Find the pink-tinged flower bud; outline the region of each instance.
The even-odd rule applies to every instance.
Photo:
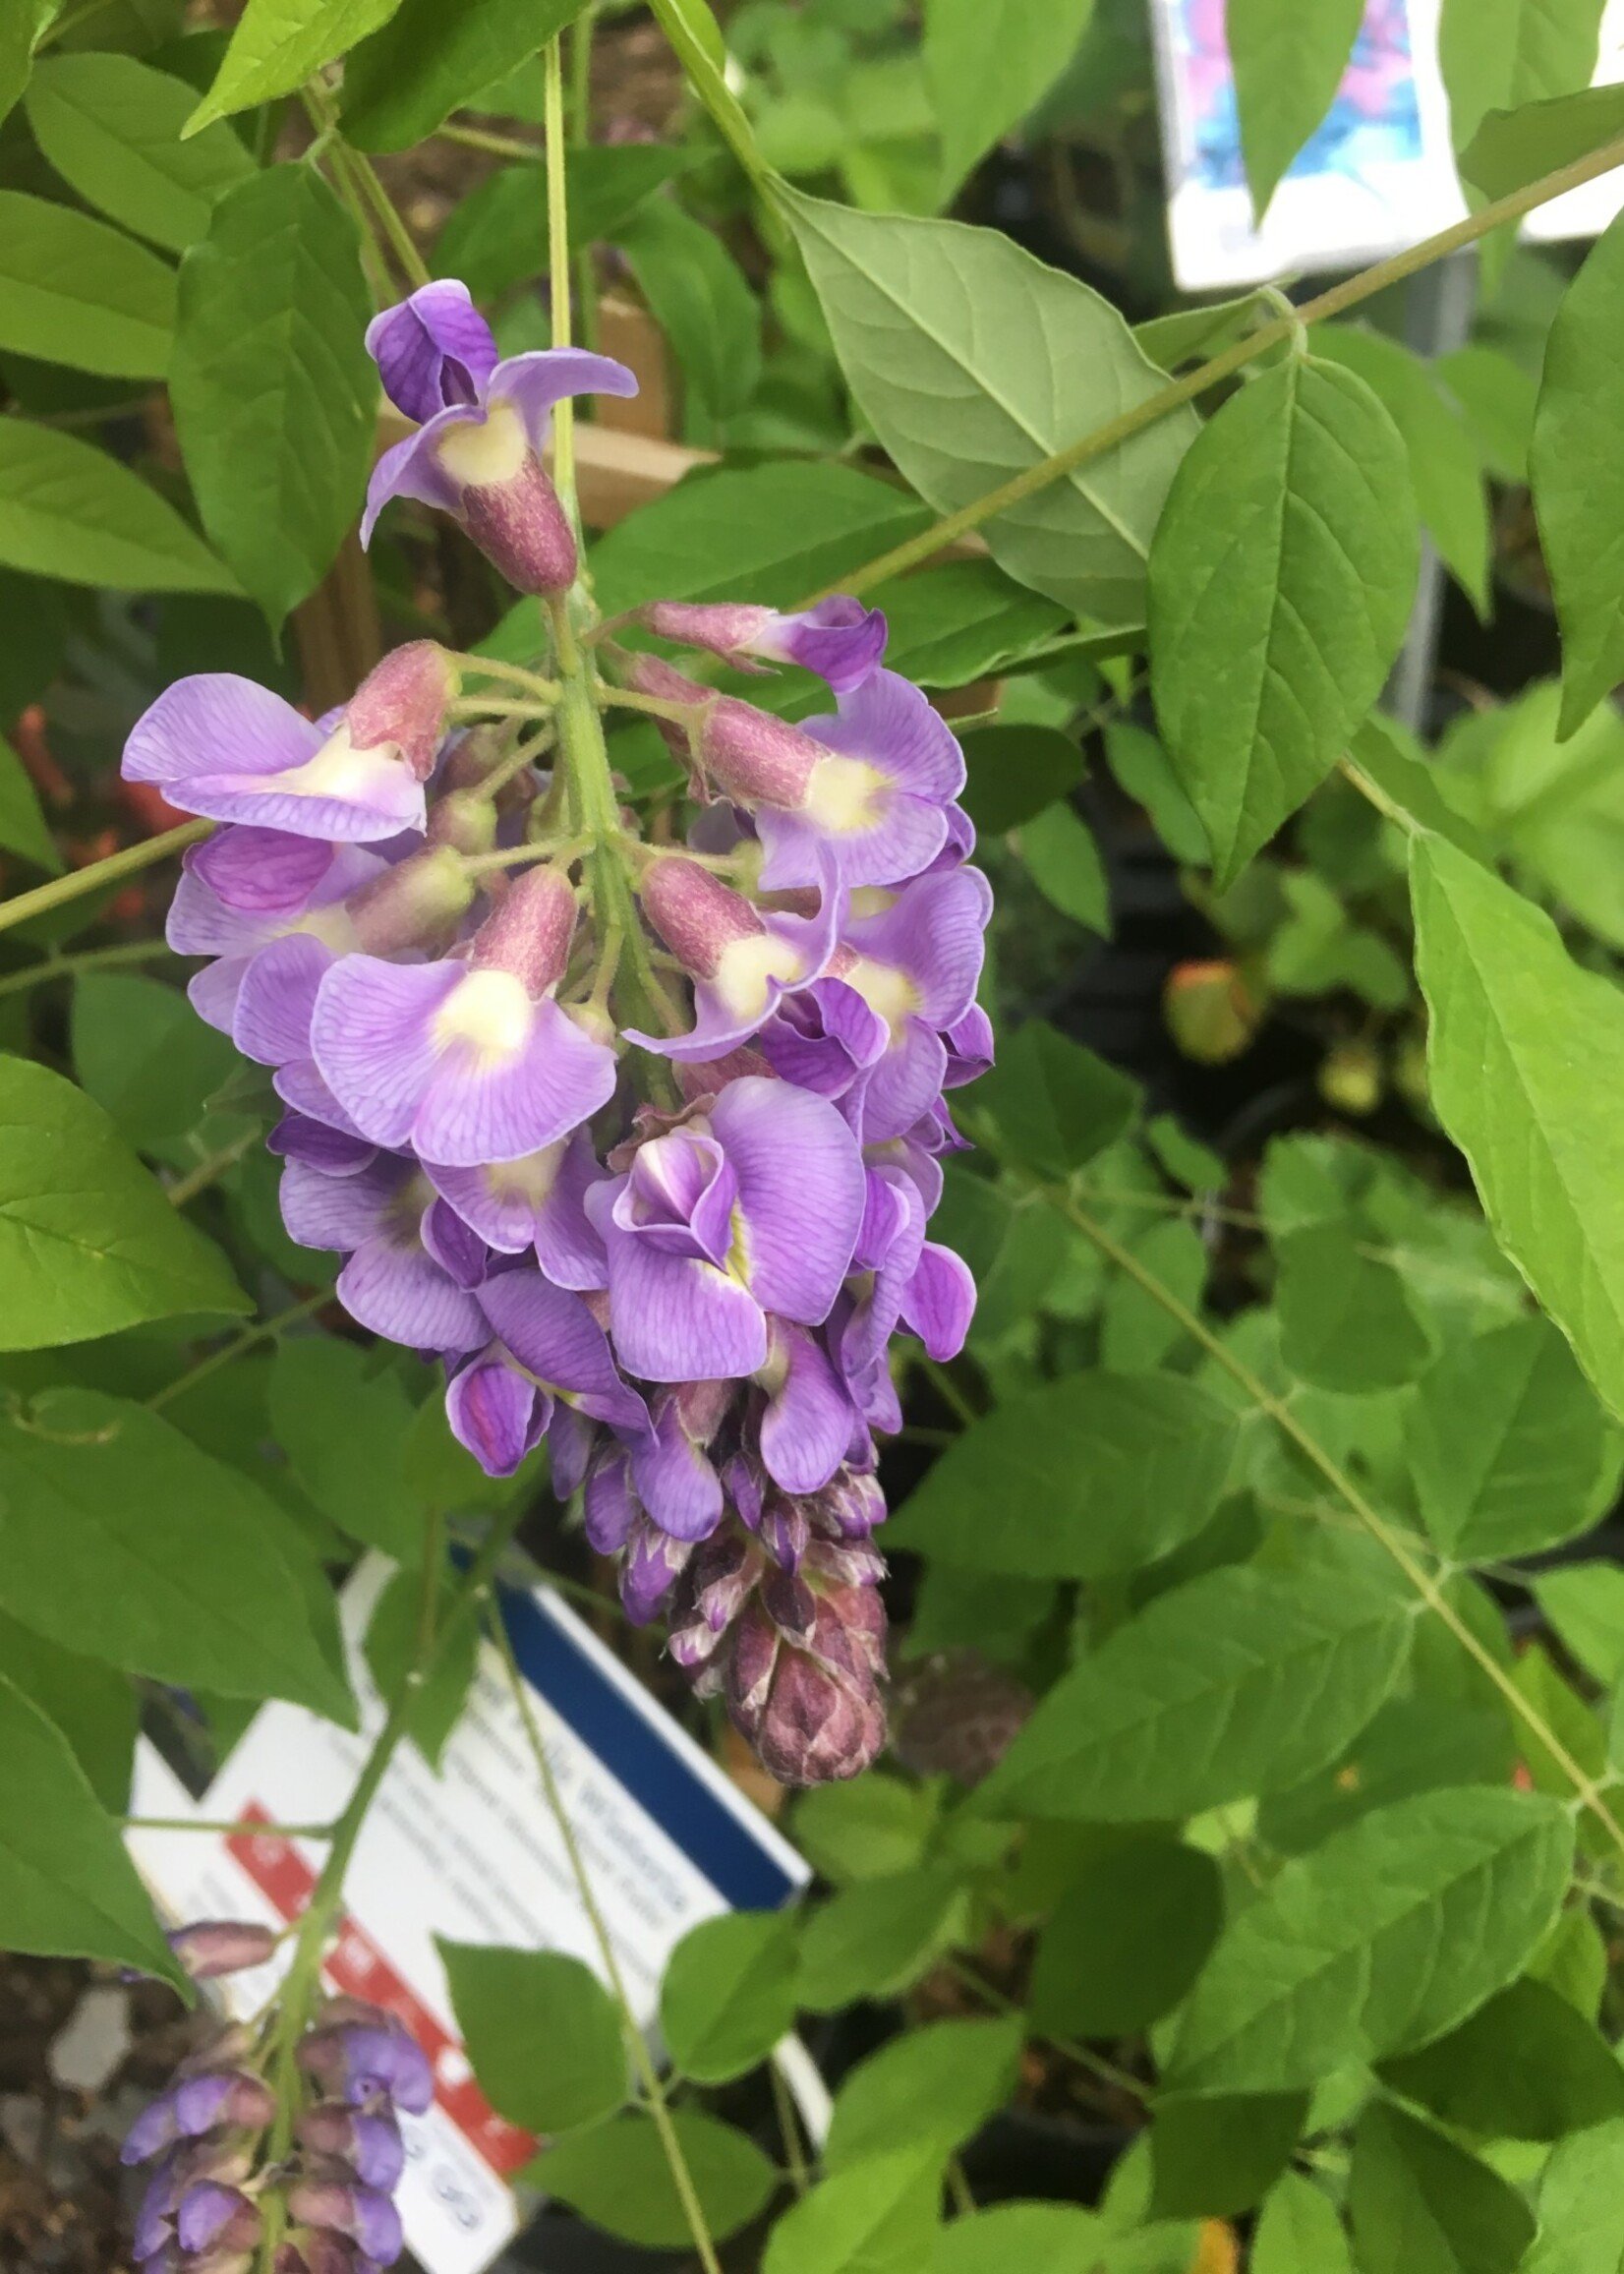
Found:
[[[760,1601],[746,1611],[735,1632],[727,1682],[728,1705],[734,1720],[755,1747],[769,1773],[785,1784],[804,1785],[855,1777],[875,1759],[886,1739],[885,1714],[873,1682],[842,1676],[783,1638]]]
[[[357,949],[373,956],[389,956],[406,949],[447,943],[475,897],[476,886],[465,870],[461,855],[448,845],[433,845],[409,855],[367,884],[344,904],[340,919],[346,936],[328,941],[342,952]]]
[[[298,2181],[288,2193],[289,2215],[297,2222],[319,2229],[324,2228],[353,2240],[365,2256],[386,2265],[398,2257],[404,2245],[399,2214],[387,2194],[362,2186],[347,2186],[335,2180],[322,2178]]]
[[[795,664],[822,676],[837,693],[851,692],[872,674],[883,658],[887,635],[886,616],[848,597],[835,596],[793,614],[742,604],[700,605],[658,601],[638,612],[637,620],[663,637],[724,657],[742,670],[759,669],[747,660],[752,657]]]
[[[405,761],[416,781],[425,782],[433,770],[445,729],[448,709],[460,686],[460,677],[447,653],[435,642],[424,640],[406,644],[385,657],[364,680],[346,708],[340,725],[353,752],[368,753],[389,746]]]
[[[767,938],[767,921],[749,902],[701,865],[677,854],[656,860],[644,875],[639,890],[645,912],[658,934],[690,973],[708,979],[717,979],[731,950],[742,949],[748,957],[751,944]]]
[[[297,2136],[304,2146],[319,2155],[341,2161],[363,2185],[388,2192],[394,2189],[404,2169],[404,2148],[398,2125],[389,2114],[359,2112],[340,2102],[323,2102],[302,2112],[296,2122]]]
[[[183,2250],[198,2254],[209,2251],[236,2252],[251,2248],[258,2242],[262,2225],[259,2209],[250,2199],[237,2190],[210,2181],[191,2187],[181,2198],[176,2217],[177,2238]]]
[[[300,2229],[297,2239],[281,2244],[274,2264],[274,2274],[370,2274],[368,2262],[358,2260],[352,2242],[324,2228]]]
[[[427,836],[430,846],[448,846],[460,854],[479,854],[494,849],[498,815],[495,802],[476,787],[452,790],[438,797],[429,811]]]
[[[439,444],[440,463],[456,479],[463,479],[463,465],[474,478],[463,481],[459,517],[470,538],[517,591],[542,596],[566,592],[573,583],[578,569],[578,550],[567,514],[550,476],[532,450],[509,470],[494,445],[482,439],[496,423],[493,416],[487,428],[455,428]],[[479,478],[489,465],[492,479]]]
[[[569,879],[556,869],[536,867],[517,875],[500,904],[475,934],[470,961],[473,968],[505,971],[520,979],[534,999],[559,984],[567,968],[579,910]]]
[[[214,1979],[263,1963],[275,1953],[277,1937],[269,1927],[250,1921],[198,1921],[171,1932],[167,1937],[171,1949],[191,1978],[200,1981]]]
[[[807,803],[817,768],[831,756],[827,748],[795,727],[738,699],[725,695],[708,704],[698,726],[698,754],[707,773],[724,792],[746,806],[764,805],[778,810],[798,811]]]
[[[300,2040],[296,2055],[299,2066],[329,2093],[355,2107],[368,2106],[386,2097],[410,2114],[424,2114],[435,2098],[433,2071],[426,2056],[402,2023],[377,2009],[370,2009],[355,2001],[330,2001],[322,2024]],[[315,2224],[332,2223],[313,2218]]]

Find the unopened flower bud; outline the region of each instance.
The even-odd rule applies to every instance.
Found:
[[[1224,959],[1182,962],[1171,971],[1164,990],[1164,1011],[1169,1030],[1183,1055],[1203,1064],[1224,1064],[1247,1051],[1255,1035],[1263,1014],[1234,963]]]
[[[879,666],[887,640],[885,615],[848,597],[835,596],[793,614],[742,604],[699,605],[657,601],[639,612],[636,619],[661,636],[725,657],[740,669],[752,670],[751,656],[794,664],[821,675],[837,693],[848,692],[861,684]]]
[[[200,1981],[214,1979],[263,1963],[274,1953],[277,1938],[271,1929],[260,1923],[240,1921],[198,1921],[171,1932],[166,1936],[172,1951],[192,1979]]]
[[[385,657],[361,684],[345,710],[340,728],[353,751],[364,754],[390,745],[406,763],[416,780],[425,782],[433,770],[443,735],[449,707],[460,686],[460,677],[446,651],[431,640],[410,642]]]
[[[388,2192],[394,2189],[404,2169],[405,2155],[399,2126],[390,2114],[358,2111],[341,2102],[322,2102],[300,2113],[295,2129],[302,2144],[317,2154],[342,2162],[363,2185]]]
[[[521,873],[475,936],[470,959],[473,968],[505,971],[520,979],[531,997],[538,997],[558,984],[567,969],[578,914],[575,894],[566,876],[556,869],[539,866]]]
[[[398,2211],[387,2195],[376,2189],[324,2178],[299,2180],[290,2190],[287,2207],[294,2221],[318,2229],[324,2228],[353,2241],[365,2256],[387,2266],[399,2255],[404,2244]]]
[[[440,844],[412,853],[365,886],[345,904],[343,913],[350,935],[342,944],[378,957],[448,940],[474,899],[476,889],[458,852]]]
[[[579,555],[570,521],[551,480],[530,445],[517,413],[495,407],[484,425],[453,427],[435,445],[440,467],[460,492],[458,516],[471,539],[516,590],[540,596],[566,592],[575,580]]]
[[[783,1637],[759,1603],[747,1610],[736,1633],[727,1683],[728,1705],[734,1720],[756,1748],[768,1772],[785,1784],[806,1785],[854,1777],[870,1764],[885,1744],[885,1713],[873,1683],[839,1674]]]
[[[639,894],[650,923],[689,973],[709,979],[717,978],[729,952],[767,937],[766,921],[753,904],[699,863],[675,853],[653,862],[640,881]]]
[[[209,2180],[190,2187],[181,2198],[176,2215],[176,2235],[183,2250],[199,2254],[208,2251],[235,2252],[251,2248],[260,2237],[261,2221],[259,2209],[244,2193]]]
[[[496,841],[497,813],[495,802],[475,787],[450,791],[438,797],[429,811],[427,836],[430,846],[448,846],[461,854],[480,854],[493,849]]]

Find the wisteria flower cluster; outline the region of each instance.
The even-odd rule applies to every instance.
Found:
[[[426,2113],[434,2096],[429,2060],[399,2020],[373,2005],[343,1997],[326,2000],[294,2046],[297,2107],[283,2111],[284,2086],[268,2077],[275,2009],[258,2029],[232,2022],[182,2064],[166,2090],[144,2110],[125,2139],[123,2162],[152,2167],[137,2218],[134,2255],[144,2274],[249,2274],[263,2246],[274,2243],[273,2274],[372,2274],[393,2263],[403,2247],[401,2222],[392,2198],[406,2162],[398,2115]],[[202,1921],[169,1937],[183,1962],[197,1980],[217,1978],[266,1961],[275,1946],[269,1930],[249,1922]],[[282,2112],[292,2119],[287,2140],[275,2151],[270,2130]]]
[[[259,685],[222,673],[179,681],[137,724],[124,771],[219,827],[190,854],[168,923],[173,948],[212,959],[191,985],[193,1003],[269,1074],[284,1110],[268,1141],[283,1160],[282,1212],[295,1240],[344,1255],[336,1292],[357,1322],[444,1362],[450,1427],[492,1475],[508,1475],[545,1437],[559,1497],[580,1493],[592,1545],[618,1557],[623,1602],[638,1621],[669,1613],[673,1653],[701,1691],[720,1694],[774,1775],[793,1783],[855,1774],[885,1739],[877,1438],[900,1425],[889,1355],[900,1327],[940,1361],[960,1349],[974,1301],[967,1267],[926,1233],[957,1135],[943,1096],[991,1062],[991,1030],[975,1000],[991,893],[973,866],[959,746],[919,690],[884,667],[885,618],[846,599],[784,614],[753,606],[652,605],[628,627],[582,624],[575,537],[543,461],[548,417],[567,392],[630,392],[631,375],[603,358],[565,350],[500,360],[463,286],[436,282],[377,320],[368,337],[388,392],[419,429],[378,462],[368,516],[404,495],[449,512],[551,623],[556,682],[510,671],[532,698],[493,704],[461,689],[478,665],[421,640],[389,654],[339,716],[311,724]],[[654,714],[686,768],[696,814],[687,844],[642,837],[607,773],[599,711],[617,702]],[[788,661],[825,679],[835,707],[792,724],[612,633],[663,640],[750,671]]]

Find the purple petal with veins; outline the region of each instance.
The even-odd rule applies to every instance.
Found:
[[[606,1240],[610,1322],[616,1355],[628,1371],[651,1381],[677,1382],[693,1378],[734,1378],[753,1373],[766,1358],[767,1338],[765,1314],[753,1295],[734,1278],[708,1261],[664,1252],[614,1220],[614,1205],[628,1183],[624,1176],[595,1189],[588,1198],[589,1213]]]
[[[733,1211],[738,1195],[737,1178],[718,1140],[707,1132],[687,1126],[645,1141],[636,1152],[624,1186],[613,1205],[613,1223],[652,1251],[674,1257],[700,1259],[721,1266],[726,1263],[733,1238]]]
[[[497,361],[497,348],[489,326],[474,306],[466,284],[445,278],[428,284],[373,320],[365,335],[366,348],[376,361],[386,395],[405,415],[421,424],[450,404],[479,402]]]
[[[292,934],[263,948],[253,957],[238,993],[232,1037],[243,1054],[261,1064],[276,1067],[309,1055],[311,1020],[320,980],[335,959],[331,950],[309,934]]]
[[[224,825],[201,844],[187,849],[183,870],[199,877],[226,907],[250,915],[294,915],[310,905],[337,853],[336,847],[318,840],[258,827]]]
[[[425,1161],[425,1171],[439,1193],[479,1236],[501,1254],[520,1254],[532,1248],[544,1272],[557,1286],[579,1291],[603,1288],[608,1275],[603,1241],[586,1215],[585,1195],[606,1176],[596,1160],[588,1132],[579,1129],[573,1136],[513,1161],[455,1169]]]
[[[628,1449],[634,1486],[654,1524],[676,1539],[694,1541],[707,1537],[721,1521],[725,1509],[721,1482],[707,1452],[684,1431],[677,1398],[667,1395],[656,1400],[653,1431],[630,1440]]]
[[[929,1356],[940,1364],[950,1360],[962,1349],[974,1313],[976,1291],[973,1274],[957,1254],[940,1243],[924,1242],[918,1262],[903,1291],[900,1312],[902,1321],[920,1338]]]
[[[729,1083],[710,1109],[709,1120],[738,1179],[738,1208],[745,1227],[745,1276],[763,1309],[811,1325],[827,1316],[847,1267],[862,1218],[866,1189],[861,1159],[845,1122],[829,1102],[778,1080],[749,1078]],[[688,1371],[697,1377],[713,1370],[696,1365]]]
[[[601,1450],[588,1469],[583,1486],[583,1519],[588,1540],[598,1553],[614,1553],[625,1545],[638,1515],[638,1504],[631,1488],[629,1461],[623,1449],[611,1445]]]
[[[648,1429],[648,1413],[642,1397],[620,1377],[607,1337],[581,1297],[552,1286],[539,1270],[527,1267],[500,1273],[486,1281],[479,1298],[490,1326],[526,1370],[547,1387],[572,1399],[590,1416],[636,1431]]]
[[[470,1358],[447,1380],[445,1399],[447,1419],[454,1435],[491,1476],[510,1477],[541,1440],[552,1411],[552,1398],[508,1363],[499,1345],[493,1342]]]
[[[377,1159],[377,1148],[368,1141],[291,1110],[266,1134],[266,1149],[278,1157],[301,1163],[330,1178],[350,1177],[371,1166]]]
[[[778,1377],[771,1387],[760,1427],[762,1458],[771,1476],[784,1490],[798,1494],[815,1491],[828,1483],[848,1453],[855,1419],[848,1397],[818,1337],[781,1320],[774,1320],[769,1368]]]

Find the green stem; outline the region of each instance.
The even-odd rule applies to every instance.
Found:
[[[288,1824],[284,1823],[266,1823],[252,1819],[226,1820],[133,1816],[125,1815],[118,1820],[123,1830],[134,1832],[181,1832],[232,1837],[247,1833],[255,1836],[327,1840],[334,1837],[334,1826],[324,1823]]]
[[[549,241],[549,280],[552,344],[555,349],[571,344],[570,261],[567,198],[563,56],[561,34],[550,41],[545,52],[544,128],[546,154]],[[553,414],[553,480],[572,522],[578,522],[574,466],[574,405],[567,394],[556,404]]]
[[[208,820],[193,820],[0,903],[0,932],[142,871],[207,836],[215,825]]]
[[[1576,1800],[1591,1811],[1624,1856],[1624,1830],[1602,1797],[1602,1787],[1593,1779],[1453,1606],[1439,1584],[1394,1526],[1388,1522],[1282,1399],[1131,1251],[1115,1239],[1062,1189],[1043,1187],[1044,1196],[1120,1270],[1130,1277],[1219,1365],[1317,1471],[1398,1567],[1417,1597],[1443,1624],[1500,1693],[1516,1719],[1551,1757],[1572,1786]]]
[[[551,1813],[554,1819],[613,1996],[620,2012],[623,2032],[654,2123],[705,2274],[723,2273],[657,2067],[632,2011],[612,1942],[534,1714],[528,1690],[499,1610],[487,1622],[501,1655]]]
[[[152,1411],[162,1408],[263,1340],[274,1339],[288,1327],[308,1317],[333,1300],[331,1289],[324,1289],[261,1322],[242,1329],[222,1346],[151,1395],[145,1402]]]
[[[558,684],[527,669],[500,659],[483,657],[476,654],[448,650],[445,657],[461,673],[487,676],[520,685],[545,705],[555,705],[561,695]]]
[[[513,137],[450,121],[440,126],[430,139],[448,143],[510,159],[539,162],[543,155],[542,146]]]
[[[1109,452],[1241,371],[1310,324],[1332,319],[1563,194],[1624,163],[1624,139],[1619,139],[1485,206],[1455,225],[1321,293],[1285,316],[1278,317],[1193,371],[1070,444],[810,597],[816,600],[836,591],[856,594],[918,565],[952,543]]]
[[[112,946],[66,956],[53,955],[45,961],[0,978],[0,997],[24,992],[52,979],[75,976],[87,970],[122,966],[174,958],[175,952],[159,939]]]
[[[183,1207],[236,1164],[260,1139],[261,1132],[256,1126],[227,1145],[215,1151],[166,1189],[166,1196],[176,1209]]]
[[[598,0],[590,0],[569,29],[569,92],[568,121],[571,144],[578,148],[590,145],[592,126],[591,65]],[[591,243],[583,243],[575,253],[576,315],[583,346],[596,351],[599,341],[597,275]]]
[[[369,157],[340,140],[333,146],[349,167],[376,214],[400,269],[412,289],[418,289],[432,281],[431,274],[404,221],[383,187]]]
[[[92,19],[114,4],[114,0],[83,0],[81,5],[65,10],[55,23],[46,29],[35,43],[34,53],[38,54],[84,23]]]

